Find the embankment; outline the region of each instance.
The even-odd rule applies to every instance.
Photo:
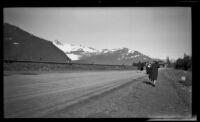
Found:
[[[4,66],[3,64],[4,71],[65,71],[82,70],[135,70],[138,68],[136,67],[125,65],[109,65],[93,64],[89,64],[71,63],[61,63],[49,62],[45,62],[27,61],[15,61],[7,60],[5,61],[4,62]]]

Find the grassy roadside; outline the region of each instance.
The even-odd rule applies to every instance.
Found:
[[[163,70],[165,71],[164,74],[168,79],[175,81],[181,84],[186,87],[191,87],[192,85],[192,73],[193,72],[189,71],[178,70],[170,68],[168,69]],[[187,79],[185,81],[181,80],[182,75],[183,76]]]
[[[94,70],[102,71],[107,70],[137,70],[137,67],[122,65],[106,65],[88,64],[58,64],[54,63],[54,64],[47,63],[43,63],[25,62],[19,62],[5,63],[4,61],[3,67],[4,71],[80,71],[85,70],[89,71]]]
[[[192,72],[188,71],[178,70],[170,68],[168,68],[163,70],[162,71],[162,72],[165,78],[168,79],[172,86],[176,89],[177,93],[184,103],[189,109],[192,109]],[[181,77],[184,76],[186,77],[185,81],[181,80]]]

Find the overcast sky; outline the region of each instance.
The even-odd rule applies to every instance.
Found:
[[[184,53],[191,55],[191,8],[187,7],[135,7],[137,8],[131,7],[101,7],[103,8],[95,7],[88,8],[80,7],[69,8],[4,8],[4,21],[17,26],[35,35],[50,41],[57,40],[64,43],[68,43],[78,45],[82,45],[92,47],[98,49],[102,49],[106,48],[108,49],[126,47],[135,50],[139,51],[144,54],[154,58],[159,58],[166,59],[166,55],[167,57],[176,59],[183,56]]]

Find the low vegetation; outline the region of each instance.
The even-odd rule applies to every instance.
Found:
[[[173,81],[176,81],[184,86],[188,87],[192,86],[192,72],[188,71],[174,69],[172,68],[168,68],[170,69],[166,69],[165,72],[165,76],[169,79]],[[182,77],[185,77],[185,80],[182,79]]]
[[[105,65],[91,64],[87,64],[69,63],[51,63],[33,62],[4,62],[4,64],[3,66],[5,71],[62,71],[85,70],[136,70],[137,68],[132,66],[122,65]]]
[[[184,54],[184,57],[183,58],[179,58],[174,62],[170,62],[168,57],[167,60],[166,63],[167,61],[167,66],[168,68],[172,68],[186,71],[192,71],[192,57],[188,55]]]
[[[192,72],[190,71],[186,71],[178,69],[170,68],[166,68],[168,69],[164,69],[164,76],[169,80],[171,84],[176,90],[177,94],[183,102],[185,105],[186,106],[190,109],[191,109],[192,101]]]
[[[190,72],[192,69],[192,57],[185,55],[184,54],[184,58],[181,59],[181,58],[178,59],[175,64],[175,69],[189,70]]]

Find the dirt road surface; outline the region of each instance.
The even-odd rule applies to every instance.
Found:
[[[63,73],[20,74],[8,75],[4,75],[4,116],[7,118],[19,118],[23,117],[28,118],[36,117],[43,118],[73,118],[80,117],[78,118],[90,117],[94,118],[121,117],[158,117],[186,118],[191,116],[191,107],[182,100],[176,89],[172,85],[171,81],[167,80],[162,74],[162,71],[159,71],[158,81],[155,87],[149,81],[147,76],[144,72],[132,71],[97,71],[95,72],[85,72]]]
[[[8,75],[4,77],[4,101],[5,117],[41,117],[47,114],[61,109],[75,103],[88,98],[95,95],[101,94],[101,93],[119,86],[125,83],[144,75],[145,74],[140,74],[135,71],[108,71],[102,72],[87,72],[65,73],[57,73],[35,74],[22,74]]]

